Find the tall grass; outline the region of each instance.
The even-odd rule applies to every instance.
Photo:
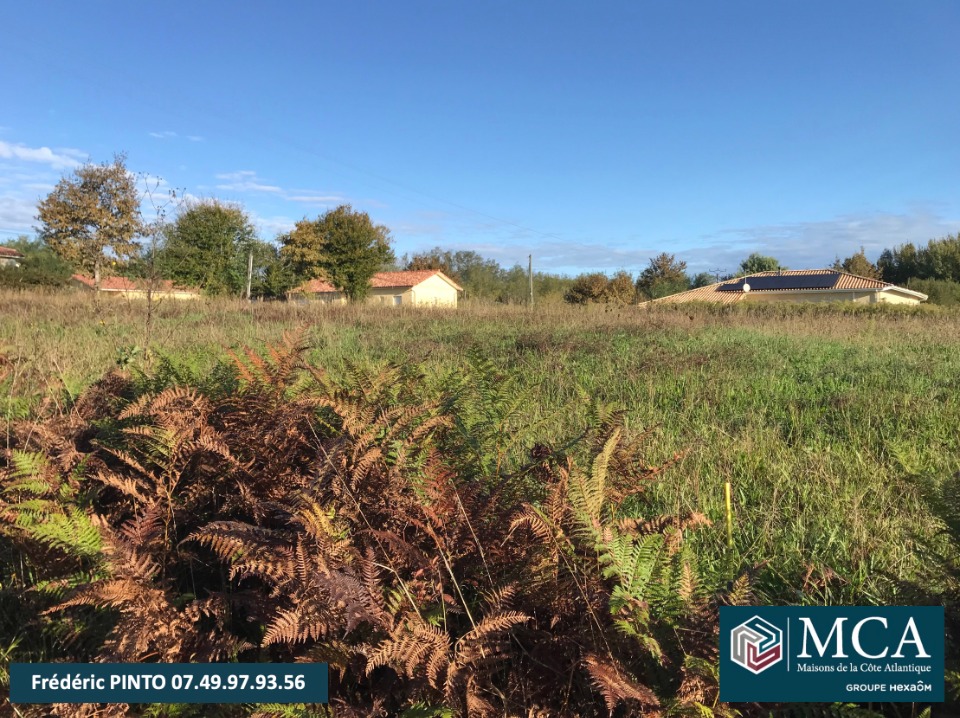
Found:
[[[928,558],[928,550],[944,551],[940,521],[928,510],[928,500],[960,466],[957,427],[960,423],[960,315],[935,308],[887,308],[834,306],[702,308],[464,306],[456,310],[322,306],[311,304],[167,301],[156,307],[148,335],[143,303],[118,300],[96,307],[87,294],[1,294],[0,345],[7,359],[3,401],[7,419],[38,411],[65,410],[84,387],[117,364],[142,377],[161,375],[198,384],[216,374],[229,349],[275,341],[288,329],[306,326],[311,360],[337,374],[350,362],[381,364],[391,361],[415,367],[428,394],[454,385],[463,375],[470,353],[483,355],[521,397],[516,422],[540,425],[544,436],[565,436],[584,424],[592,400],[624,407],[628,425],[651,431],[648,446],[655,461],[684,452],[677,469],[652,491],[657,510],[664,513],[704,512],[715,525],[693,538],[705,560],[733,570],[757,565],[758,589],[766,600],[815,603],[926,600],[947,587],[949,572]],[[724,484],[732,486],[733,547],[727,547]]]

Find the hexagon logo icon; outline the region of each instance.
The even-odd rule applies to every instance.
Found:
[[[776,626],[758,616],[754,616],[731,630],[731,661],[756,675],[782,660],[783,654],[783,632]]]

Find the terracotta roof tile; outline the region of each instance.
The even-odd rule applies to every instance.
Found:
[[[0,247],[0,257],[15,258],[23,258],[24,256],[22,253],[15,249],[7,247]]]
[[[145,280],[133,280],[123,277],[110,276],[101,278],[101,291],[145,291],[149,285]],[[154,286],[154,291],[169,292],[174,290],[188,292],[194,292],[198,290],[175,285],[172,280],[157,280]],[[79,274],[74,274],[71,279],[91,289],[95,288],[95,280],[91,277]]]
[[[378,288],[389,288],[414,287],[438,273],[436,270],[417,270],[413,271],[381,272],[374,275],[371,280],[371,286]]]
[[[334,293],[338,291],[332,284],[323,280],[317,279],[306,281],[294,290],[297,291],[307,293]]]
[[[435,275],[439,275],[445,279],[457,289],[463,289],[439,270],[417,270],[413,271],[379,272],[371,278],[371,287],[378,288],[410,288],[418,285]],[[338,291],[333,285],[326,281],[317,279],[305,282],[294,291],[309,293],[334,293]]]

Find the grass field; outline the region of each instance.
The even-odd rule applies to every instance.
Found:
[[[763,564],[758,580],[770,600],[825,602],[891,602],[916,587],[934,594],[948,582],[940,520],[931,508],[946,481],[960,469],[960,315],[926,311],[878,311],[829,308],[651,311],[640,308],[478,307],[433,311],[324,308],[314,305],[218,303],[166,303],[157,307],[148,329],[143,303],[105,302],[97,309],[88,296],[9,294],[1,297],[0,341],[12,368],[5,397],[7,417],[23,416],[41,404],[60,406],[113,366],[201,383],[225,361],[227,350],[277,341],[284,332],[305,326],[313,360],[337,373],[347,361],[376,364],[395,362],[421,371],[428,394],[454,381],[472,354],[486,356],[523,399],[517,421],[547,441],[582,424],[591,399],[622,406],[631,425],[649,429],[649,460],[656,463],[681,451],[683,458],[656,487],[655,500],[663,512],[702,511],[714,521],[713,530],[699,533],[699,551],[707,561],[731,561],[723,519],[723,483],[732,482],[734,507],[733,562],[739,565]]]
[[[330,660],[335,711],[305,707],[284,715],[471,715],[470,701],[494,701],[487,714],[598,716],[640,705],[659,715],[762,715],[757,706],[726,707],[716,694],[716,606],[727,603],[836,604],[945,604],[954,624],[960,523],[960,316],[941,309],[834,306],[695,308],[470,306],[436,311],[231,302],[159,303],[94,302],[87,294],[0,294],[0,396],[7,450],[0,461],[0,697],[12,660]],[[307,346],[302,359],[321,374],[286,373],[290,352],[261,363],[268,347],[298,334]],[[510,656],[510,671],[462,659],[475,637],[481,655]],[[323,610],[338,595],[341,606],[381,605],[355,619]],[[959,683],[951,628],[947,627],[951,692]],[[390,665],[399,683],[381,683],[377,667]],[[861,715],[907,715],[891,704]],[[150,709],[157,715],[200,715],[181,708]],[[225,655],[220,647],[242,639],[244,648]],[[423,678],[442,665],[446,683]],[[240,577],[226,569],[251,556]],[[559,675],[568,685],[562,694],[550,689]],[[836,705],[822,715],[853,715]]]

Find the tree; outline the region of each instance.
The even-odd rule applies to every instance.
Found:
[[[634,281],[630,273],[620,270],[614,274],[608,283],[605,295],[605,301],[609,303],[620,304],[634,304],[636,301],[636,289]]]
[[[502,287],[504,271],[495,260],[485,258],[476,252],[469,250],[458,250],[449,255],[449,267],[452,272],[450,276],[464,288],[464,297],[472,299],[495,299]],[[541,274],[536,272],[534,277],[535,295],[541,300],[544,296],[544,288],[541,284]]]
[[[280,254],[279,249],[276,245],[259,240],[254,240],[247,249],[253,256],[253,269],[251,285],[251,296],[258,298],[278,299],[284,297],[288,291],[296,287],[297,281],[288,262]],[[244,283],[247,269],[247,254],[242,255]]]
[[[921,274],[927,278],[950,281],[960,281],[960,234],[949,236],[940,239],[930,240],[925,248],[920,251],[921,257]]]
[[[917,247],[911,243],[884,250],[879,257],[877,264],[884,280],[897,284],[905,284],[911,279],[927,279],[960,282],[960,234],[929,241],[926,246]]]
[[[755,252],[751,254],[740,263],[738,276],[750,275],[762,272],[768,272],[786,270],[788,267],[781,265],[779,261],[773,257],[765,256]]]
[[[438,270],[459,283],[462,279],[454,268],[455,260],[454,253],[448,250],[443,250],[439,246],[430,250],[416,253],[409,257],[405,255],[402,262],[403,269],[407,271],[432,270]]]
[[[611,279],[602,273],[589,273],[578,276],[564,294],[564,300],[569,303],[579,304],[602,303],[625,304],[633,304],[636,299],[636,290],[633,279],[628,272],[620,270]]]
[[[637,294],[647,299],[654,299],[684,291],[690,288],[690,280],[686,273],[686,262],[676,259],[673,254],[662,253],[650,259],[649,266],[642,271],[636,283]]]
[[[272,299],[281,299],[298,284],[298,279],[289,262],[279,254],[279,250],[271,245],[273,256],[267,260],[263,267],[258,291],[254,290],[257,296]]]
[[[331,283],[351,301],[363,299],[369,291],[371,276],[395,259],[390,243],[388,227],[373,224],[367,213],[354,211],[350,205],[342,205],[313,221],[304,219],[288,234],[281,236],[281,256],[288,260],[296,273],[303,277],[322,277]]]
[[[99,288],[108,254],[122,260],[136,254],[138,248],[135,239],[141,230],[140,202],[135,177],[126,168],[125,155],[116,155],[112,163],[83,165],[61,179],[54,189],[38,206],[39,234],[44,243],[57,255],[80,270],[93,275],[95,286]]]
[[[163,242],[157,261],[162,274],[178,283],[203,289],[207,294],[241,294],[245,288],[248,252],[259,246],[256,229],[241,206],[222,202],[215,198],[187,203],[178,214],[175,220],[165,228]]]
[[[877,266],[868,260],[865,255],[865,250],[861,246],[860,251],[847,258],[841,262],[838,258],[831,267],[836,270],[863,277],[876,279],[880,279],[881,273]]]
[[[911,278],[920,276],[920,259],[916,247],[910,242],[892,249],[886,249],[881,253],[877,264],[884,281],[896,284],[904,284]]]
[[[691,288],[696,288],[708,286],[717,282],[715,275],[708,272],[701,272],[696,275],[691,282]]]
[[[572,286],[567,291],[564,296],[565,302],[576,304],[582,304],[599,303],[605,301],[609,280],[602,272],[582,274],[575,279]]]

